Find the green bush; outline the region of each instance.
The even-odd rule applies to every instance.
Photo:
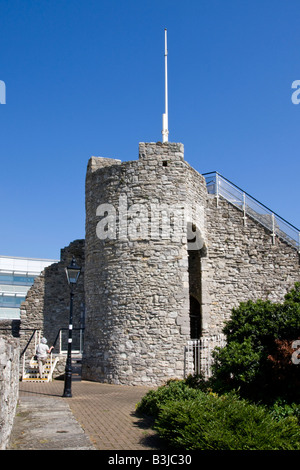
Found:
[[[208,390],[204,391],[196,387],[203,384],[202,378],[190,377],[183,381],[173,380],[155,390],[149,391],[137,406],[138,411],[155,418],[154,427],[169,446],[189,450],[293,450],[300,449],[300,429],[297,423],[297,414],[299,418],[299,406],[278,402],[271,410],[261,405],[256,405],[245,400],[232,393],[220,395]]]
[[[188,450],[295,450],[300,449],[300,431],[295,417],[282,418],[279,422],[272,418],[268,410],[261,406],[255,405],[231,395],[215,396],[217,395],[198,391],[197,398],[168,402],[161,406],[154,427],[170,446]]]
[[[230,320],[226,323],[223,331],[227,338],[227,345],[223,348],[217,348],[214,353],[215,363],[213,367],[213,376],[216,384],[220,384],[224,391],[237,388],[243,396],[262,401],[273,400],[283,396],[291,401],[297,399],[300,384],[299,375],[299,367],[291,362],[292,351],[291,346],[292,342],[300,337],[300,284],[296,283],[294,288],[286,295],[283,303],[276,303],[260,300],[241,303],[238,308],[233,309]]]
[[[184,400],[193,399],[197,397],[199,391],[188,386],[185,381],[179,380],[169,380],[166,384],[160,387],[156,390],[150,390],[142,399],[137,406],[137,411],[153,417],[157,417],[160,410],[162,406],[168,402],[171,402],[179,400]]]
[[[269,301],[245,302],[233,310],[231,318],[223,330],[227,337],[227,345],[223,348],[217,348],[214,354],[215,362],[213,369],[213,377],[205,381],[202,376],[190,377],[183,381],[173,379],[165,385],[147,393],[138,405],[137,410],[155,418],[154,427],[170,446],[181,449],[194,450],[300,450],[300,417],[299,392],[300,383],[299,372],[300,365],[293,364],[291,360],[292,351],[291,342],[300,337],[300,284],[295,284],[295,288],[287,294],[282,304],[276,304]],[[254,402],[266,403],[268,407]],[[234,390],[235,394],[229,392]]]
[[[294,416],[298,421],[298,424],[300,424],[300,405],[295,403],[288,403],[281,399],[279,399],[269,408],[270,414],[271,412],[272,417],[278,421],[286,417]]]

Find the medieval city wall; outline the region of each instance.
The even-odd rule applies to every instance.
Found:
[[[205,267],[203,273],[205,297],[204,301],[206,313],[203,317],[204,334],[209,335],[217,334],[221,332],[225,321],[229,319],[233,308],[238,306],[240,302],[249,300],[268,299],[273,302],[281,302],[288,290],[292,288],[295,282],[300,282],[299,255],[298,250],[276,236],[274,245],[270,231],[266,229],[259,223],[248,216],[244,220],[242,212],[222,198],[217,201],[216,196],[208,195],[206,212],[207,234],[207,257],[203,258]]]
[[[74,255],[77,262],[82,269],[79,279],[74,291],[73,320],[73,328],[81,328],[84,315],[84,240],[75,240],[68,246],[61,250],[61,258],[59,262],[46,267],[40,275],[36,277],[33,285],[28,292],[25,301],[21,304],[20,315],[21,322],[20,329],[20,339],[21,351],[25,348],[29,339],[32,334],[34,329],[41,330],[41,334],[47,338],[49,346],[53,344],[60,329],[64,328],[68,330],[69,324],[70,302],[70,289],[67,280],[65,269],[70,263]],[[32,355],[35,353],[34,342],[31,342],[31,348],[27,353]],[[74,341],[78,340],[79,334],[74,329]],[[63,338],[66,343],[68,333],[66,330],[63,334]],[[58,353],[58,342],[54,353]]]
[[[114,159],[93,157],[89,160],[86,178],[86,239],[73,242],[61,252],[61,261],[50,266],[37,278],[21,308],[21,351],[33,328],[41,329],[51,345],[59,328],[68,327],[70,294],[64,270],[74,255],[82,270],[74,297],[73,328],[81,327],[85,309],[85,327],[82,373],[82,379],[111,383],[133,385],[145,384],[155,386],[165,382],[168,378],[182,378],[184,374],[184,349],[188,340],[221,333],[225,322],[229,319],[233,308],[243,301],[262,299],[282,301],[286,293],[300,278],[298,250],[277,237],[272,243],[271,233],[251,217],[244,219],[241,211],[223,199],[207,193],[205,179],[184,160],[184,151],[182,143],[140,143],[138,160],[124,162]]]
[[[242,212],[226,201],[208,194],[204,178],[184,161],[182,144],[141,143],[139,151],[139,160],[122,163],[118,160],[93,157],[89,161],[86,182],[86,278],[85,289],[87,314],[83,371],[83,379],[128,384],[159,384],[171,377],[183,377],[184,348],[188,340],[202,336],[210,336],[221,333],[225,322],[230,318],[231,312],[240,302],[258,298],[282,301],[286,292],[299,280],[299,255],[296,249],[277,237],[273,245],[270,232],[249,217],[244,221]],[[153,225],[154,206],[173,208],[183,206],[189,209],[182,224],[178,217],[166,216],[170,223],[170,232],[163,231],[163,225]]]
[[[122,163],[117,161],[93,157],[89,162],[86,181],[86,261],[85,270],[86,326],[82,373],[83,379],[125,384],[160,384],[169,378],[183,377],[184,359],[184,347],[190,335],[187,221],[192,229],[199,229],[203,238],[205,231],[204,210],[203,206],[206,196],[206,187],[204,178],[192,169],[184,160],[183,144],[141,143],[139,150],[139,160]],[[186,206],[188,214],[182,218]],[[105,222],[107,231],[106,240],[104,229]]]

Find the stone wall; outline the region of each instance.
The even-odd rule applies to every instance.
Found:
[[[77,240],[61,250],[61,257],[60,261],[45,268],[41,275],[36,278],[33,285],[29,290],[27,294],[26,299],[21,306],[21,326],[20,330],[21,346],[21,351],[25,346],[32,333],[33,329],[37,329],[41,330],[43,336],[47,338],[49,346],[53,344],[60,328],[64,328],[68,329],[69,323],[70,301],[70,290],[66,276],[65,269],[70,263],[74,255],[77,263],[82,269],[79,279],[74,291],[73,320],[73,329],[83,327],[84,321],[85,302],[84,299],[84,240]],[[80,335],[74,331],[73,335],[74,339],[74,347],[76,347],[76,342]],[[68,331],[64,331],[64,338],[66,342]],[[34,343],[29,354],[34,354]],[[53,352],[58,353],[58,343]]]
[[[182,144],[166,143],[141,143],[139,150],[139,160],[122,163],[118,161],[93,157],[89,162],[86,180],[86,258],[85,281],[86,309],[86,331],[82,375],[84,379],[125,384],[160,384],[169,378],[183,377],[184,357],[184,347],[190,336],[187,224],[199,229],[203,236],[205,229],[203,201],[206,197],[206,187],[204,178],[192,169],[184,160]],[[108,238],[104,239],[103,230],[106,222]],[[180,218],[186,212],[186,218]]]
[[[84,309],[86,313],[82,379],[121,384],[144,384],[156,386],[171,378],[182,378],[184,369],[184,349],[188,340],[221,333],[226,320],[230,318],[231,312],[240,302],[258,298],[282,301],[286,292],[299,280],[299,255],[296,249],[277,237],[273,245],[270,232],[257,222],[249,217],[244,221],[242,212],[228,202],[207,193],[205,179],[185,161],[182,143],[141,143],[139,147],[139,159],[123,163],[119,160],[97,157],[89,159],[86,178],[86,240],[77,240],[61,251],[61,261],[48,267],[36,280],[21,308],[21,345],[24,346],[33,328],[41,329],[51,345],[59,328],[68,327],[70,294],[64,269],[75,254],[78,264],[83,267],[74,299],[74,328],[82,326]]]
[[[20,352],[19,343],[19,339],[12,336],[9,330],[5,331],[1,330],[0,333],[0,450],[6,449],[9,441],[15,415],[18,397],[19,385],[19,356]],[[0,322],[1,329],[7,326],[4,322]]]
[[[125,384],[140,384],[159,385],[171,377],[183,377],[184,348],[188,339],[219,334],[232,311],[240,302],[258,298],[282,301],[286,292],[299,280],[299,254],[296,250],[277,237],[274,245],[269,231],[249,217],[244,221],[242,212],[226,201],[207,194],[205,179],[184,161],[183,145],[174,143],[140,143],[139,160],[122,163],[118,160],[94,157],[90,158],[86,178],[86,274],[85,281],[86,313],[86,338],[83,361],[83,379]],[[185,216],[183,222],[175,211],[184,207]],[[159,220],[154,216],[158,213],[164,214]]]
[[[300,281],[299,256],[297,250],[276,236],[275,244],[272,244],[271,233],[260,224],[248,216],[244,224],[242,212],[221,197],[218,202],[215,196],[208,195],[206,213],[208,253],[204,260],[202,289],[205,291],[203,323],[203,334],[208,335],[220,333],[225,321],[230,318],[232,308],[237,307],[239,303],[247,300],[268,299],[275,302],[283,300],[286,293],[295,283]]]

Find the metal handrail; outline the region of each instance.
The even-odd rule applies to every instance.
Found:
[[[216,194],[218,202],[219,195],[239,209],[243,211],[244,215],[244,223],[246,220],[246,215],[254,219],[266,228],[271,231],[272,238],[274,244],[276,235],[294,247],[297,247],[300,251],[300,230],[296,227],[277,214],[265,205],[253,197],[216,171],[212,172],[202,174],[206,180],[207,187],[211,192],[211,194]],[[214,187],[209,187],[213,183]],[[229,192],[231,188],[233,192]],[[262,208],[263,212],[259,212]]]
[[[22,352],[20,354],[20,360],[21,358],[25,353],[29,346],[29,345],[31,342],[37,331],[40,331],[40,329],[23,329],[19,331],[33,331],[32,335],[30,336],[29,340],[28,340],[26,345]]]
[[[59,340],[59,349],[60,353],[65,352],[67,351],[65,350],[64,349],[63,351],[61,342],[62,343],[61,339],[62,331],[69,331],[69,329],[67,328],[60,328],[53,343],[54,348],[55,347],[58,340]],[[80,331],[80,339],[79,337],[80,343],[79,352],[82,352],[82,333],[83,333],[85,328],[81,327],[83,328],[73,328],[73,331]]]
[[[41,331],[40,329],[26,329],[27,332],[28,331],[32,331],[32,333],[25,347],[21,353],[20,356],[20,361],[23,357],[22,366],[22,376],[24,377],[26,366],[26,352],[32,340],[35,339],[35,350],[38,342],[38,339],[40,339]],[[68,328],[60,328],[57,334],[54,342],[53,344],[54,348],[59,338],[60,341],[59,346],[59,354],[63,354],[67,351],[62,350],[62,346],[61,335],[64,330],[68,331]],[[82,334],[84,330],[84,328],[74,328],[74,330],[79,330],[80,332],[80,341],[79,350],[73,350],[73,352],[78,353],[82,353]],[[52,370],[53,362],[52,352],[50,354],[51,368]],[[39,338],[36,337],[39,336]]]
[[[24,349],[20,355],[20,361],[23,356],[22,367],[22,377],[24,377],[26,368],[26,352],[33,338],[35,339],[35,350],[38,340],[37,342],[37,337],[38,335],[40,340],[40,336],[41,330],[39,329],[33,329],[33,332]],[[51,364],[52,362],[52,356],[51,358]]]
[[[23,329],[19,331],[32,331],[32,334],[28,340],[26,345],[22,352],[20,354],[20,360],[23,355],[24,355],[28,348],[32,340],[36,334],[36,332],[41,331],[40,329]],[[66,331],[68,331],[68,328],[60,328],[53,343],[53,347],[55,347],[58,340],[61,336],[61,332],[65,330]],[[84,330],[84,328],[74,328],[73,331],[79,330],[83,332]],[[60,350],[61,352],[61,348],[60,346]]]

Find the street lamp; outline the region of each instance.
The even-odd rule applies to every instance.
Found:
[[[73,255],[73,258],[69,266],[65,268],[67,279],[71,289],[70,292],[70,315],[69,324],[68,347],[67,358],[65,370],[65,381],[64,388],[63,397],[72,397],[71,387],[72,377],[72,366],[71,362],[72,346],[73,311],[73,296],[74,298],[73,288],[76,284],[80,275],[81,269],[77,264],[75,259]]]

